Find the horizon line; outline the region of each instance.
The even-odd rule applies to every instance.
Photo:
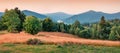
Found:
[[[109,13],[107,12],[94,10],[88,10],[83,12],[75,13],[69,13],[61,11],[52,12],[44,13],[37,12],[33,10],[25,9],[25,10],[30,11],[41,14],[47,14],[58,13],[59,12],[72,15],[76,14],[80,14],[85,13],[91,11],[96,12],[100,12],[108,14],[111,14],[120,13],[120,11],[116,12]],[[5,13],[1,11],[0,11],[0,12]],[[20,10],[23,11],[24,11],[24,10]],[[8,8],[8,10],[9,10],[9,9]]]

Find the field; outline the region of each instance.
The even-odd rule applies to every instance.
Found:
[[[21,33],[9,33],[0,35],[0,41],[1,45],[3,43],[27,43],[25,42],[32,38],[36,38],[41,40],[42,41],[46,44],[65,44],[69,43],[76,44],[80,44],[95,45],[110,46],[120,46],[120,41],[115,41],[101,40],[96,40],[90,39],[78,38],[77,36],[65,33],[57,32],[40,32],[36,35],[32,35],[24,32],[19,32]]]
[[[8,44],[1,44],[0,47],[0,53],[119,53],[120,51],[120,47],[111,47],[99,46],[85,45],[33,45],[19,44],[10,44],[6,43]]]
[[[78,38],[77,36],[65,33],[55,32],[39,32],[38,34],[34,35],[29,34],[24,32],[16,33],[8,33],[4,31],[2,33],[1,31],[0,38],[0,53],[119,53],[120,51],[120,41],[116,41],[102,40],[96,40],[90,39]],[[31,38],[35,38],[39,39],[44,42],[44,44],[36,45],[28,45],[27,46],[26,41]],[[110,47],[113,46],[115,47]]]

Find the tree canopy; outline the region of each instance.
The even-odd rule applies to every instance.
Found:
[[[23,25],[24,26],[24,30],[29,33],[32,34],[36,34],[40,31],[41,27],[40,20],[33,16],[27,16],[25,21]]]
[[[53,25],[53,21],[49,18],[45,18],[43,21],[43,26],[42,24],[43,30],[44,31],[52,31]]]
[[[17,28],[20,24],[20,20],[18,14],[12,9],[10,10],[5,12],[3,16],[2,15],[2,20],[3,24],[7,26],[7,30],[10,32],[17,32],[18,31]]]

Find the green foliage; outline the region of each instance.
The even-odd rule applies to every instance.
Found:
[[[17,8],[19,7],[17,7],[14,9],[15,11],[18,15],[22,23],[23,21],[24,23],[25,17],[26,15]]]
[[[40,31],[41,27],[40,20],[33,16],[27,16],[25,21],[23,25],[24,26],[24,30],[29,33],[32,34],[36,34]]]
[[[99,38],[102,39],[108,39],[110,32],[111,26],[109,22],[105,22],[107,21],[105,19],[103,15],[101,18],[101,20],[99,24],[99,29],[100,27],[99,34]]]
[[[63,23],[59,23],[59,31],[62,32],[66,32],[67,30],[67,25],[66,25]]]
[[[77,27],[81,29],[82,31],[84,29],[83,25],[82,27],[79,21],[77,20],[72,24],[71,28],[77,28]]]
[[[74,34],[74,29],[72,28],[70,28],[69,32],[70,34]]]
[[[79,36],[85,38],[90,38],[91,37],[89,29],[84,29],[86,30],[83,30],[79,32]]]
[[[100,25],[103,27],[106,23],[105,17],[103,16],[102,16],[100,21]]]
[[[111,34],[110,32],[109,39],[112,40],[120,40],[120,25],[119,27],[117,26],[113,26],[111,29]]]
[[[53,26],[52,31],[62,32],[67,33],[69,32],[70,25],[69,25],[62,23],[53,23]]]
[[[115,40],[119,40],[120,38],[120,34],[119,36],[120,32],[119,34],[120,30],[118,22],[119,24],[119,20],[117,19],[111,22],[108,21],[108,23],[102,15],[102,17],[100,23],[92,24],[91,28],[90,26],[89,29],[90,27],[90,32],[91,38],[100,39],[104,39]],[[115,24],[116,23],[118,24]]]
[[[99,25],[95,24],[94,23],[90,29],[91,38],[98,38],[99,37],[99,33],[100,29],[99,30]]]
[[[78,27],[76,28],[74,33],[76,34],[74,35],[79,35],[79,33],[80,29]]]
[[[75,28],[80,27],[80,23],[77,19],[72,25],[72,27],[74,27]]]
[[[84,28],[85,27],[81,26],[80,22],[76,20],[71,26],[69,32],[69,33],[77,35],[80,35],[76,32],[78,32],[78,30],[84,30]],[[76,31],[76,29],[77,29],[77,30]]]
[[[0,20],[0,30],[6,30],[7,28],[8,27],[4,25],[1,19]]]
[[[58,23],[53,23],[53,26],[52,31],[59,32],[57,31],[61,32],[59,30],[59,26]]]
[[[43,31],[49,31],[47,32],[52,31],[54,30],[52,30],[53,26],[53,23],[51,19],[49,18],[45,18],[47,19],[44,19],[42,24],[44,25],[42,25]]]
[[[26,15],[22,12],[16,7],[15,9],[14,7],[14,11],[17,13],[20,20],[20,24],[17,28],[18,31],[22,31],[23,27],[23,23],[25,19]]]
[[[10,32],[18,32],[22,31],[23,27],[23,24],[25,17],[24,13],[22,12],[16,7],[15,9],[11,9],[11,10],[6,9],[4,15],[2,16],[2,20],[1,21],[3,29],[1,30],[6,30],[6,29]],[[12,27],[12,25],[13,25],[13,26]]]
[[[70,33],[69,32],[71,25],[67,25],[66,23],[66,33]]]
[[[18,14],[12,9],[10,10],[5,12],[2,18],[2,22],[4,26],[5,24],[7,27],[8,32],[18,32],[17,28],[20,24],[20,20]]]
[[[66,32],[65,26],[66,27],[64,23],[62,23],[61,22],[60,27],[61,32]]]
[[[110,35],[109,36],[109,40],[117,40],[117,37],[115,32],[111,31]]]

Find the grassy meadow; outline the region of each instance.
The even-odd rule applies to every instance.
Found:
[[[0,47],[0,53],[119,53],[120,51],[120,47],[113,47],[99,46],[85,45],[71,45],[73,44],[67,45],[45,45],[47,44],[39,45],[32,45],[20,44],[16,44],[4,43],[6,44],[1,44]]]

